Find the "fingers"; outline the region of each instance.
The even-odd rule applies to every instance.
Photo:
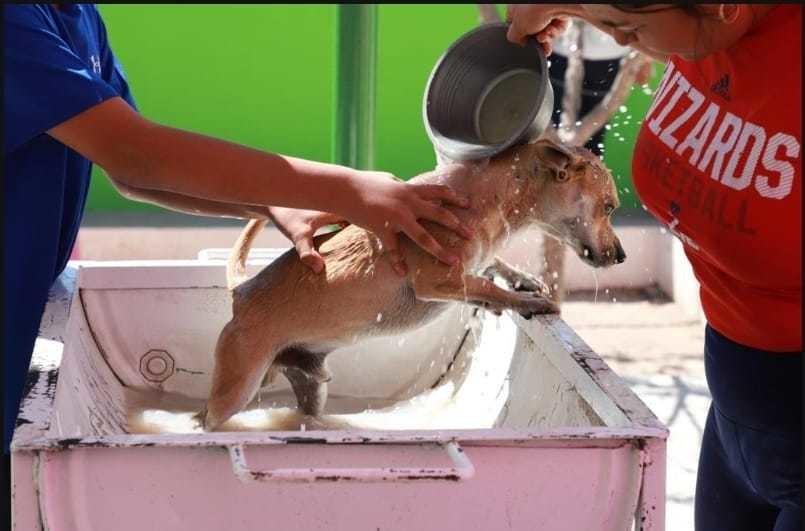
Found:
[[[474,231],[469,227],[463,224],[455,214],[448,210],[442,207],[432,203],[424,202],[419,210],[418,217],[434,221],[454,231],[467,239],[471,239],[474,235]]]
[[[340,225],[347,223],[342,216],[334,214],[326,213],[322,213],[311,218],[309,222],[309,226],[313,233],[320,228],[332,224],[336,224]]]
[[[511,42],[521,45],[521,46],[525,44],[528,34],[522,29],[518,23],[512,22],[509,27],[507,33],[507,39]]]
[[[294,236],[293,242],[300,259],[304,264],[316,273],[321,273],[324,268],[324,259],[316,250],[313,244],[312,232],[307,232]]]
[[[441,261],[452,266],[456,265],[460,262],[459,258],[442,247],[415,219],[401,227],[404,233],[422,248]]]
[[[383,248],[391,263],[392,267],[397,275],[404,278],[407,274],[407,266],[399,250],[398,241],[398,237],[396,233],[391,230],[379,235]]]
[[[428,200],[440,200],[459,207],[467,208],[470,203],[468,198],[457,193],[451,188],[445,185],[423,184],[414,184],[414,189],[420,198]]]
[[[552,40],[559,36],[566,28],[568,24],[567,17],[554,14],[545,6],[510,5],[507,8],[507,20],[511,22],[507,32],[507,40],[521,45],[525,44],[529,36],[533,35],[547,56],[552,52]]]

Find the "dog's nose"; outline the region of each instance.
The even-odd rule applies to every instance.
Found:
[[[615,248],[616,246],[616,263],[620,263],[619,264],[624,262],[626,258],[626,254],[619,241],[616,241]]]

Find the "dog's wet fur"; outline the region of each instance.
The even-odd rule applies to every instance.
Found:
[[[249,403],[260,388],[282,373],[290,382],[302,413],[315,417],[323,414],[330,376],[325,357],[335,349],[375,335],[391,335],[419,327],[436,317],[451,303],[464,302],[499,313],[508,308],[528,318],[535,314],[558,313],[558,308],[547,296],[547,288],[538,280],[496,259],[495,253],[516,232],[534,224],[571,247],[589,266],[604,267],[625,261],[625,254],[610,222],[610,214],[619,204],[616,186],[608,170],[592,152],[582,148],[571,148],[543,139],[530,144],[518,146],[488,161],[447,165],[411,180],[415,182],[445,184],[471,199],[467,209],[449,207],[466,224],[474,228],[475,235],[469,241],[434,223],[423,222],[437,240],[462,258],[462,264],[452,267],[438,261],[404,236],[399,245],[409,269],[405,278],[398,276],[383,253],[378,237],[355,225],[315,238],[315,245],[325,261],[324,272],[316,274],[301,262],[292,248],[252,278],[244,281],[245,262],[250,246],[266,222],[257,220],[250,221],[233,248],[227,273],[233,296],[233,317],[221,331],[216,347],[212,387],[205,409],[196,416],[206,430],[215,430]],[[512,289],[503,289],[493,282],[493,276],[500,275]]]

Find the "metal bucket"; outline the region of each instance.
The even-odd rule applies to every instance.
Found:
[[[538,137],[548,126],[553,108],[553,92],[550,83],[545,55],[535,41],[529,40],[524,47],[506,40],[508,23],[494,23],[481,26],[465,34],[449,47],[436,63],[426,86],[423,104],[423,118],[426,131],[438,154],[452,160],[469,160],[491,157],[518,143]]]

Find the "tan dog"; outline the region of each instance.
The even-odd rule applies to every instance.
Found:
[[[254,277],[235,287],[245,270],[245,262],[251,243],[265,222],[252,219],[233,248],[227,273],[233,296],[233,319],[222,329],[216,348],[212,387],[206,407],[198,416],[207,430],[214,430],[249,403],[264,380],[271,382],[279,371],[289,379],[303,413],[316,416],[323,412],[330,376],[324,360],[330,351],[364,337],[393,334],[421,326],[445,310],[449,303],[466,302],[498,313],[509,308],[527,317],[537,314],[558,312],[541,283],[494,258],[494,253],[513,233],[534,223],[571,246],[584,261],[597,267],[623,262],[625,255],[608,217],[619,204],[614,180],[598,158],[586,149],[563,147],[545,139],[514,148],[488,162],[451,165],[415,180],[445,184],[470,198],[470,208],[452,211],[477,233],[468,241],[433,223],[428,227],[439,242],[462,257],[462,265],[451,267],[438,261],[409,240],[402,240],[400,248],[409,268],[406,278],[399,277],[383,254],[378,238],[356,225],[316,238],[316,246],[325,260],[325,271],[317,275],[301,263],[294,249],[287,251]],[[504,290],[489,279],[497,272],[517,291]],[[491,263],[481,276],[474,273]]]

